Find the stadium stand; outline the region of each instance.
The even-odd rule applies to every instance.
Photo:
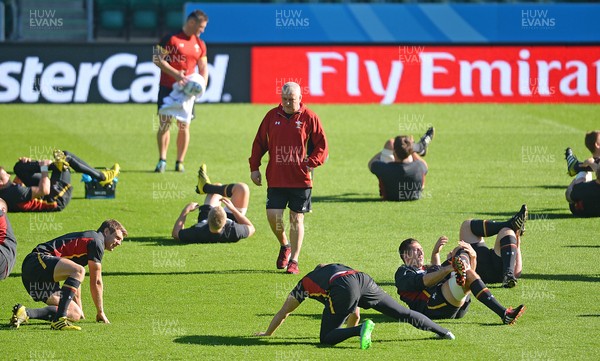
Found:
[[[127,18],[128,12],[128,1],[118,0],[94,0],[95,7],[94,18],[95,23],[94,32],[96,38],[101,37],[117,37],[128,38],[129,36],[126,24],[128,24]]]
[[[164,17],[163,26],[163,33],[173,31],[178,29],[182,26],[184,14],[183,13],[183,8],[186,0],[161,0],[161,13]]]
[[[184,19],[184,5],[188,0],[0,0],[4,8],[4,15],[0,22],[7,41],[87,41],[99,40],[126,41],[140,39],[157,38],[168,32],[176,30],[181,27]],[[242,3],[301,4],[331,3],[345,4],[353,3],[424,4],[438,3],[471,4],[475,3],[488,4],[505,4],[594,3],[598,0],[370,0],[223,0],[214,3]]]
[[[140,33],[143,36],[150,36],[154,37],[158,36],[159,26],[159,20],[160,0],[131,0],[130,6],[131,12],[131,19],[129,33],[130,31],[130,36],[135,36]]]
[[[81,0],[21,0],[16,2],[18,8],[16,20],[16,32],[11,35],[11,39],[26,41],[84,41],[88,39],[88,21],[86,7],[86,2]]]

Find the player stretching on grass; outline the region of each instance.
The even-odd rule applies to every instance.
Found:
[[[420,198],[425,184],[425,178],[428,168],[426,162],[420,157],[426,155],[427,148],[434,135],[434,128],[430,127],[418,143],[414,143],[413,136],[400,135],[387,141],[384,145],[384,149],[372,157],[368,164],[369,170],[378,177],[379,183],[379,192],[383,200],[394,201],[403,201],[416,200]]]
[[[206,165],[202,164],[198,173],[198,185],[195,191],[200,194],[206,194],[205,203],[200,207],[198,203],[192,202],[185,206],[175,224],[172,231],[172,238],[186,243],[202,243],[235,242],[253,235],[255,231],[254,226],[245,215],[248,207],[250,190],[245,183],[219,184],[211,184],[206,171]],[[184,229],[187,214],[199,208],[198,222],[194,227]],[[221,207],[220,203],[224,204],[226,208]]]
[[[15,179],[11,182],[10,177],[3,167],[0,167],[0,197],[6,201],[9,212],[50,212],[63,210],[70,202],[72,190],[70,170],[86,174],[98,181],[101,186],[109,185],[119,173],[120,167],[116,163],[111,170],[100,171],[92,167],[72,153],[66,151],[54,150],[54,162],[47,160],[36,161],[23,157],[14,165]],[[51,178],[47,175],[52,172]]]
[[[395,275],[395,284],[401,299],[409,305],[410,309],[420,312],[433,319],[447,319],[462,318],[466,313],[470,304],[470,292],[478,300],[500,317],[504,324],[513,324],[525,309],[523,304],[514,309],[503,307],[494,297],[474,269],[477,265],[477,254],[469,244],[462,242],[451,252],[449,260],[441,264],[439,253],[442,248],[448,241],[448,237],[440,237],[434,247],[431,258],[431,266],[425,266],[423,248],[417,240],[412,238],[406,239],[400,244],[399,252],[404,265],[399,268]]]
[[[470,244],[477,254],[477,263],[476,272],[486,284],[502,282],[502,286],[506,288],[515,287],[522,271],[522,259],[520,246],[521,238],[525,230],[525,224],[528,217],[528,207],[524,204],[516,214],[508,220],[503,222],[477,219],[471,219],[463,222],[460,229],[460,240]],[[488,248],[483,237],[496,235],[495,243],[493,248]]]
[[[587,163],[587,159],[585,163],[589,164],[589,166],[595,173],[596,179],[594,180],[586,181],[587,177],[587,172],[580,172],[567,188],[565,195],[568,202],[572,214],[577,217],[600,217],[600,164],[592,163]]]
[[[351,337],[360,336],[360,349],[368,349],[371,344],[371,333],[374,327],[374,323],[367,319],[362,325],[358,326],[360,318],[359,307],[367,309],[372,308],[400,322],[406,322],[419,329],[434,332],[439,338],[454,339],[454,335],[448,330],[440,326],[422,314],[405,308],[394,300],[377,285],[369,275],[341,264],[320,264],[312,271],[303,277],[289,295],[282,307],[273,318],[267,330],[256,334],[258,336],[271,336],[292,312],[307,298],[311,298],[321,302],[324,306],[321,322],[320,335],[320,344],[335,345]],[[340,328],[346,320],[347,328]]]
[[[105,250],[111,251],[118,246],[127,235],[126,229],[116,220],[107,220],[102,223],[98,231],[87,231],[70,233],[38,245],[25,257],[22,267],[22,278],[23,284],[33,300],[45,302],[48,306],[43,308],[35,309],[27,309],[19,303],[13,307],[13,313],[10,322],[13,327],[17,327],[31,319],[38,319],[51,321],[51,330],[82,330],[79,326],[74,325],[70,322],[84,318],[80,294],[80,285],[85,276],[85,265],[89,265],[90,279],[90,291],[97,311],[96,322],[110,323],[104,311],[103,300],[102,260]],[[64,281],[61,288],[59,281]]]

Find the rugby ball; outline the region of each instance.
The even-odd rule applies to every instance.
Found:
[[[204,78],[198,73],[195,73],[187,77],[188,81],[184,86],[183,91],[186,95],[200,97],[205,92],[206,88],[206,83]]]

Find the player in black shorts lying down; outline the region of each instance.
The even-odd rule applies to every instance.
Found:
[[[463,222],[460,229],[460,240],[470,244],[477,254],[477,264],[476,271],[481,277],[482,281],[488,284],[501,282],[503,287],[508,288],[515,287],[522,270],[522,259],[520,246],[521,238],[525,230],[525,223],[528,217],[528,207],[524,204],[516,214],[505,222],[476,219],[470,219]],[[493,236],[497,235],[493,248],[488,248],[483,237]]]
[[[217,184],[212,184],[206,172],[206,165],[202,164],[198,173],[198,185],[195,191],[200,194],[207,194],[203,205],[193,202],[186,205],[174,225],[171,237],[184,243],[224,243],[235,242],[253,235],[255,231],[254,226],[245,215],[248,207],[250,193],[249,188],[245,183]],[[199,208],[198,223],[189,228],[185,228],[185,222],[188,214]],[[221,202],[227,208],[221,207]]]
[[[403,241],[399,248],[400,257],[404,263],[397,271],[395,275],[395,284],[401,299],[413,310],[420,312],[433,319],[447,319],[462,318],[468,310],[471,301],[470,294],[499,316],[505,324],[513,324],[525,309],[523,304],[514,309],[503,307],[494,297],[474,269],[477,265],[477,254],[469,244],[462,242],[451,252],[447,261],[440,263],[439,252],[448,241],[447,237],[442,236],[437,241],[432,252],[431,265],[425,267],[423,248],[416,239],[410,238]]]

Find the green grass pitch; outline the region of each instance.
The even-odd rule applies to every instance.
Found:
[[[362,313],[376,322],[371,350],[360,351],[357,337],[333,347],[319,347],[318,338],[321,304],[309,299],[283,325],[272,338],[254,338],[251,334],[264,330],[300,276],[284,274],[274,268],[278,245],[267,224],[264,207],[266,188],[251,185],[247,160],[258,125],[270,105],[198,105],[184,175],[173,172],[176,130],[172,131],[167,173],[153,174],[157,158],[155,105],[0,105],[2,144],[0,163],[10,169],[19,156],[49,157],[53,147],[70,150],[96,167],[108,167],[118,161],[122,168],[116,200],[86,200],[78,174],[74,178],[74,197],[67,209],[59,213],[9,215],[18,239],[18,260],[12,275],[0,283],[0,316],[7,324],[14,303],[40,308],[42,303],[32,303],[20,280],[20,263],[36,244],[71,231],[96,229],[104,218],[117,218],[131,233],[123,245],[105,256],[103,264],[105,311],[112,324],[95,324],[95,309],[89,293],[89,278],[82,285],[84,309],[87,319],[80,322],[82,333],[51,332],[47,323],[33,321],[17,330],[0,328],[0,358],[26,360],[296,360],[411,359],[576,360],[599,360],[600,274],[600,222],[596,219],[572,219],[563,192],[571,179],[566,174],[564,150],[569,145],[580,158],[590,155],[582,143],[585,131],[598,128],[598,105],[422,105],[311,106],[321,117],[330,145],[330,159],[315,172],[312,214],[307,215],[305,241],[300,260],[301,275],[309,272],[317,263],[341,262],[368,273],[397,300],[392,276],[400,263],[396,248],[407,236],[422,240],[427,256],[440,234],[457,241],[460,222],[471,217],[506,220],[526,202],[531,212],[523,242],[524,275],[516,288],[510,290],[489,286],[499,301],[508,307],[525,303],[528,309],[515,326],[503,326],[499,318],[475,300],[465,319],[439,322],[456,334],[456,341],[433,340],[430,333],[422,332],[368,310]],[[244,181],[252,186],[249,217],[258,229],[254,237],[235,244],[179,245],[169,236],[174,222],[186,202],[204,200],[193,192],[198,164],[206,162],[211,179],[216,182]],[[377,180],[367,169],[367,163],[388,138],[404,132],[420,137],[430,123],[437,129],[426,158],[430,168],[423,200],[410,203],[386,203],[378,201]]]

